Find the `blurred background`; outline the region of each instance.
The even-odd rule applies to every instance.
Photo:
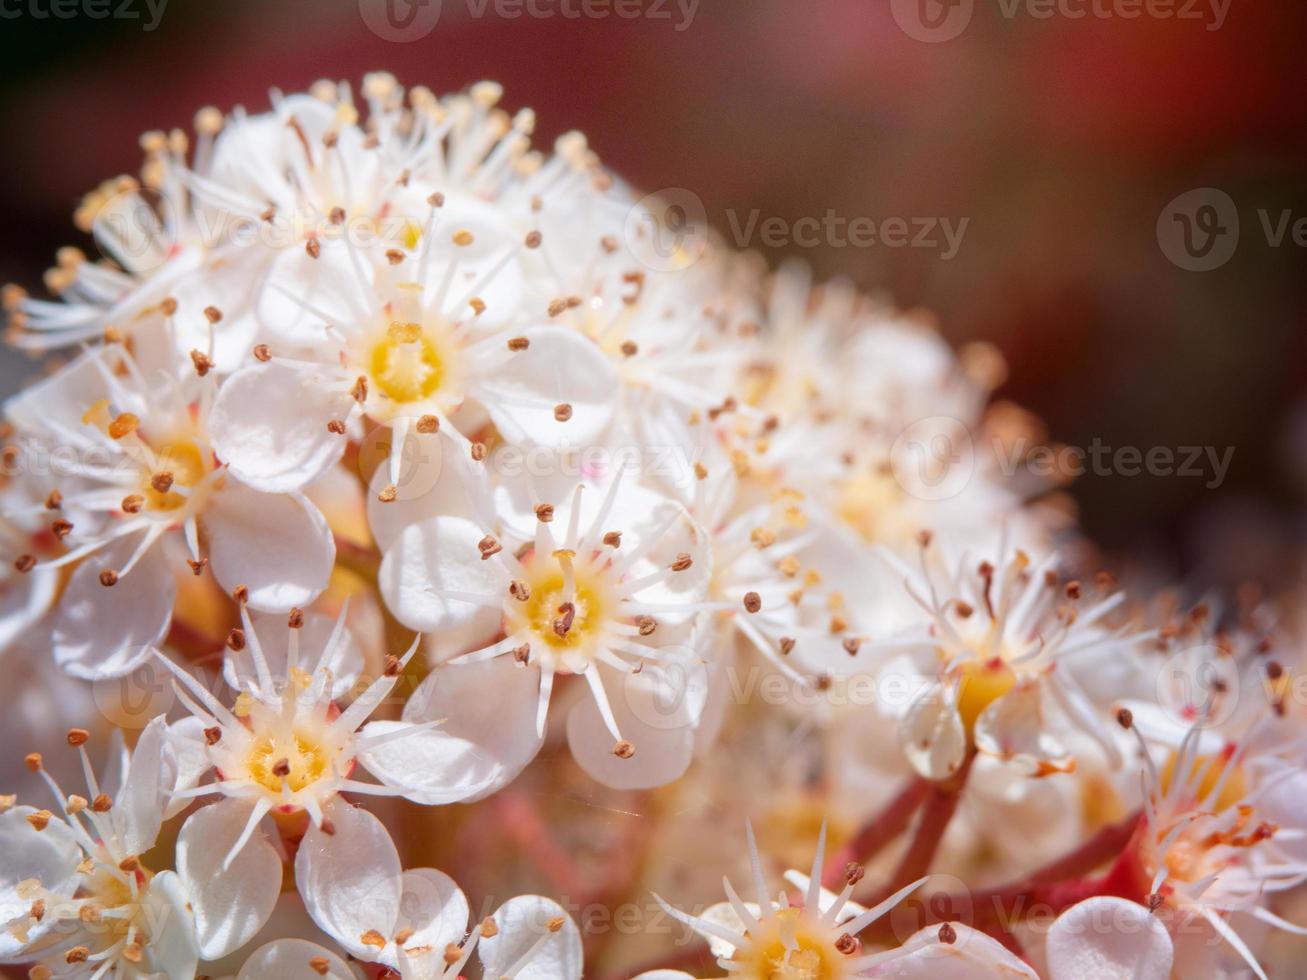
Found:
[[[1000,393],[1044,417],[1052,440],[1077,447],[1206,447],[1234,457],[1218,487],[1210,464],[1197,476],[1084,475],[1071,487],[1087,530],[1115,559],[1143,559],[1198,586],[1255,578],[1274,586],[1300,570],[1307,457],[1307,5],[1272,0],[794,0],[535,0],[222,0],[1,0],[0,133],[8,150],[0,197],[0,277],[36,289],[59,244],[82,243],[68,220],[80,195],[108,176],[137,169],[139,132],[189,124],[199,106],[265,108],[268,88],[298,89],[323,76],[353,80],[378,67],[441,92],[493,77],[507,86],[506,106],[537,108],[543,141],[570,127],[584,130],[608,164],[642,189],[684,188],[699,198],[712,225],[773,263],[802,257],[824,278],[841,274],[910,308],[929,308],[950,340],[991,339],[1007,357],[1011,373]],[[833,217],[839,228],[856,219],[907,223],[909,241],[850,245],[845,234],[763,235],[764,222]],[[10,393],[40,366],[6,349],[0,362],[0,392]],[[1163,228],[1225,237],[1190,241],[1187,262]],[[1176,197],[1206,187],[1192,216],[1172,214]],[[963,233],[951,248],[943,228]]]

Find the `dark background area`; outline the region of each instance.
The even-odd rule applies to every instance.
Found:
[[[759,248],[773,265],[789,255],[805,258],[823,278],[840,273],[907,306],[933,309],[950,340],[991,339],[1010,360],[1010,378],[1000,393],[1044,417],[1052,439],[1070,445],[1236,447],[1224,484],[1208,488],[1209,477],[1084,476],[1071,487],[1087,529],[1110,553],[1153,561],[1199,585],[1255,577],[1273,586],[1300,570],[1307,460],[1307,248],[1264,240],[1258,210],[1307,220],[1307,5],[1289,0],[1235,0],[1218,30],[1203,0],[1204,19],[1004,15],[998,0],[978,0],[969,29],[948,43],[922,43],[900,29],[888,0],[703,0],[686,29],[673,2],[666,18],[507,18],[477,0],[445,0],[438,26],[419,40],[400,44],[372,33],[362,14],[374,0],[170,0],[152,32],[145,0],[110,0],[131,18],[91,19],[79,0],[56,0],[72,17],[40,17],[52,0],[2,0],[0,105],[6,179],[0,182],[0,275],[36,290],[57,246],[79,240],[69,218],[80,195],[108,176],[137,169],[140,132],[189,124],[200,106],[265,108],[268,88],[298,89],[323,76],[354,80],[379,67],[443,93],[489,77],[505,83],[507,107],[534,106],[545,143],[565,129],[582,128],[608,164],[643,190],[684,187],[701,197],[711,223],[723,232],[759,216],[970,219],[962,247],[950,261],[924,248]],[[1184,272],[1163,255],[1154,228],[1169,200],[1199,186],[1220,188],[1237,203],[1243,234],[1232,260],[1214,272]],[[39,366],[6,350],[0,389],[9,393]]]

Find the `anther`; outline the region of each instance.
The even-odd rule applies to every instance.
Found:
[[[207,355],[197,349],[192,349],[190,355],[196,374],[200,377],[205,377],[213,367],[213,362]]]
[[[99,580],[101,585],[105,587],[112,587],[117,584],[119,577],[117,571],[110,569],[102,569],[99,574]]]
[[[220,726],[204,728],[203,732],[206,745],[212,746],[218,743],[222,737],[222,730]]]
[[[844,955],[849,956],[854,955],[860,948],[860,943],[856,938],[846,933],[839,936],[834,943],[834,947],[836,951]]]
[[[378,500],[383,503],[389,503],[396,500],[398,491],[396,485],[390,484],[382,489],[378,494]]]
[[[252,353],[256,360],[266,363],[271,360],[272,354],[269,346],[265,344],[259,344],[254,347]]]
[[[26,755],[24,759],[25,766],[32,772],[38,772],[42,770],[43,760],[41,754],[33,752]]]
[[[151,487],[157,492],[164,495],[170,491],[174,483],[174,475],[169,471],[161,471],[152,475],[150,481]]]
[[[796,640],[791,637],[782,637],[779,642],[780,653],[783,655],[788,655],[792,652],[796,645]]]
[[[204,315],[210,324],[218,324],[223,318],[223,314],[217,307],[210,305],[203,310]]]
[[[359,376],[351,388],[349,393],[354,400],[361,404],[367,400],[368,394],[368,385],[365,377]]]
[[[309,257],[316,260],[321,256],[321,245],[318,239],[314,237],[307,240],[305,245],[306,251]]]
[[[529,600],[531,593],[529,586],[526,583],[519,580],[511,580],[509,588],[509,592],[511,596],[519,601],[525,602]]]
[[[332,419],[327,422],[327,430],[332,433],[338,435],[345,435],[347,430],[344,420]]]
[[[615,549],[620,548],[622,534],[618,531],[611,531],[604,534],[602,541],[607,546]]]
[[[438,432],[440,426],[440,422],[437,416],[429,414],[425,414],[420,416],[416,424],[416,431],[421,434],[430,434]]]
[[[685,553],[679,553],[670,566],[671,570],[675,572],[682,572],[692,567],[693,561],[690,555]]]
[[[511,652],[513,657],[516,662],[525,665],[530,663],[530,655],[531,649],[529,644],[524,644],[515,648]]]
[[[637,344],[634,341],[628,340],[621,344],[620,349],[623,355],[628,358],[636,355],[639,349]]]
[[[615,756],[624,760],[630,759],[634,756],[635,752],[634,746],[629,741],[623,740],[616,743],[612,751]]]
[[[553,632],[560,638],[565,638],[573,626],[575,618],[575,605],[570,602],[565,602],[558,607],[559,616],[552,623]]]
[[[308,964],[310,968],[316,973],[322,976],[326,976],[330,968],[330,962],[326,957],[320,956],[314,956],[309,959]]]
[[[492,938],[497,935],[499,931],[497,926],[492,918],[488,917],[481,922],[478,930],[482,939],[487,939]]]
[[[1121,727],[1128,730],[1133,726],[1133,713],[1127,708],[1122,708],[1118,710],[1116,718]]]
[[[844,869],[844,876],[847,884],[852,885],[856,885],[865,877],[865,868],[856,862],[849,862]]]
[[[279,778],[285,778],[289,776],[291,772],[291,767],[288,758],[282,758],[275,762],[271,770],[272,774]]]
[[[36,831],[40,832],[45,830],[53,817],[52,811],[43,809],[27,815],[26,820]]]
[[[389,249],[385,251],[385,257],[391,266],[397,265],[403,262],[405,258],[404,252],[398,249]]]
[[[480,540],[477,545],[482,561],[487,560],[502,551],[502,546],[493,536],[487,535]]]
[[[515,337],[507,340],[507,346],[510,351],[519,352],[529,349],[530,342],[528,338],[524,337]]]
[[[476,442],[471,444],[470,451],[471,458],[475,461],[479,462],[485,460],[487,453],[487,447],[482,442]]]
[[[527,248],[532,249],[538,248],[542,242],[542,236],[541,232],[537,230],[533,230],[526,235],[525,244]]]
[[[545,503],[536,505],[534,512],[538,521],[542,523],[548,523],[552,521],[554,516],[554,505]]]
[[[21,573],[27,573],[37,564],[37,560],[33,555],[24,553],[16,558],[13,564],[15,569]]]
[[[138,494],[131,494],[124,497],[120,505],[123,512],[129,514],[135,514],[140,512],[144,504],[144,497]]]
[[[762,601],[760,595],[756,592],[751,591],[745,594],[743,598],[743,605],[746,611],[752,614],[760,611],[762,607]]]
[[[104,813],[109,812],[112,808],[112,800],[108,795],[101,793],[94,798],[91,803],[91,811],[98,813]]]
[[[89,740],[90,736],[88,730],[77,728],[73,728],[68,731],[66,736],[68,745],[75,747],[83,745]]]
[[[938,936],[940,942],[946,944],[951,945],[955,943],[957,939],[957,933],[950,923],[946,922],[939,927]]]
[[[293,630],[297,630],[303,627],[304,623],[304,616],[303,612],[300,608],[296,607],[291,609],[288,615],[288,627]]]
[[[573,414],[573,409],[571,405],[566,403],[561,403],[555,406],[553,413],[556,420],[560,422],[565,422],[571,419]]]
[[[652,616],[644,615],[636,616],[635,622],[640,636],[645,637],[653,635],[657,628],[657,621]]]
[[[383,672],[386,677],[394,677],[398,676],[402,669],[402,663],[400,659],[392,655],[387,655],[384,662],[383,668]]]

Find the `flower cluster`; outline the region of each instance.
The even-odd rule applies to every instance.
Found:
[[[193,132],[146,133],[142,170],[89,193],[74,217],[103,255],[61,249],[41,299],[14,285],[3,291],[11,344],[62,359],[4,406],[0,655],[9,673],[5,744],[68,743],[0,771],[21,794],[0,796],[0,958],[35,980],[202,976],[568,979],[603,969],[659,980],[721,972],[751,980],[838,980],[849,977],[1136,977],[1265,975],[1258,953],[1270,931],[1302,935],[1279,901],[1307,879],[1298,643],[1274,601],[1244,594],[1232,608],[1145,595],[1089,570],[1059,487],[1010,480],[983,447],[1037,443],[1037,423],[991,397],[1005,373],[998,353],[981,343],[954,352],[928,322],[789,266],[773,274],[683,231],[606,169],[577,132],[534,150],[532,112],[505,113],[492,82],[443,99],[380,73],[273,99],[267,113],[199,111]],[[751,901],[725,880],[727,902],[686,912],[655,897],[652,910],[702,937],[648,968],[576,916],[578,904],[699,886],[699,867],[720,868],[720,836],[665,831],[702,796],[707,814],[747,819]],[[816,842],[811,870],[769,893],[756,824],[781,862]],[[550,822],[554,799],[639,819],[638,846],[588,813]],[[427,866],[434,853],[474,874],[482,915],[448,874]],[[515,840],[529,871],[497,855]],[[572,855],[608,848],[582,869]]]

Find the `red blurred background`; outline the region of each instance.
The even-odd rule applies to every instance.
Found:
[[[6,68],[0,99],[7,177],[0,185],[0,275],[35,288],[56,247],[78,239],[68,220],[78,197],[105,177],[137,168],[139,132],[187,125],[200,105],[265,107],[268,88],[300,89],[321,76],[355,80],[377,67],[443,92],[489,77],[505,83],[507,107],[536,107],[543,141],[570,127],[583,129],[608,163],[643,190],[683,187],[698,195],[719,231],[769,216],[970,220],[956,258],[923,248],[758,247],[773,265],[790,255],[936,314],[951,340],[992,339],[1010,360],[1011,374],[1002,392],[1046,418],[1053,439],[1070,445],[1235,447],[1232,467],[1221,487],[1203,478],[1085,476],[1072,487],[1086,526],[1108,550],[1151,561],[1200,585],[1253,577],[1273,586],[1298,570],[1304,531],[1300,508],[1307,481],[1307,248],[1265,241],[1258,212],[1307,219],[1307,5],[1283,0],[1233,0],[1219,28],[1210,0],[1164,8],[1196,17],[1121,16],[1129,2],[1074,0],[1046,19],[1015,0],[977,0],[967,31],[947,43],[924,43],[903,31],[888,0],[701,0],[687,24],[684,7],[649,0],[643,17],[561,17],[562,0],[537,2],[557,15],[544,19],[481,0],[446,0],[434,30],[402,44],[369,29],[384,0],[170,0],[153,30],[146,0],[110,0],[130,18],[92,18],[98,0],[0,0],[0,40]],[[1236,201],[1244,233],[1233,259],[1213,272],[1186,272],[1160,250],[1154,227],[1170,199],[1197,186],[1220,188]],[[7,394],[39,368],[5,351],[0,388]]]

